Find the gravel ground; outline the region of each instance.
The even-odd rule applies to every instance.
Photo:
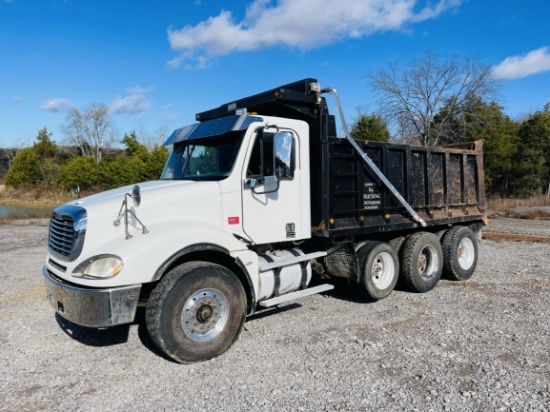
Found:
[[[327,410],[378,411],[549,411],[550,404],[550,244],[544,243],[483,241],[476,275],[465,284],[442,280],[435,290],[423,295],[397,291],[385,300],[372,304],[360,303],[344,286],[326,295],[316,295],[285,306],[272,313],[257,315],[248,319],[241,337],[227,353],[213,360],[193,365],[176,364],[160,356],[147,336],[142,313],[133,325],[105,330],[94,330],[73,325],[56,316],[45,301],[40,269],[46,253],[47,226],[43,225],[2,225],[0,229],[0,410],[17,411],[193,410],[198,411],[316,411]],[[550,235],[550,221],[496,219],[489,230],[527,230],[529,234]]]
[[[531,235],[536,235],[550,237],[550,221],[518,219],[496,218],[490,220],[490,223],[486,230],[504,233],[509,233]]]

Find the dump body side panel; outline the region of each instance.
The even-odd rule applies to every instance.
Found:
[[[402,196],[430,227],[482,220],[485,213],[485,201],[483,167],[482,142],[475,142],[453,147],[425,147],[375,142],[357,142]],[[330,137],[327,144],[328,160],[326,169],[330,171],[324,184],[324,194],[328,204],[327,212],[317,224],[313,223],[315,235],[325,237],[349,236],[409,229],[420,227],[391,193],[380,181],[346,140]]]

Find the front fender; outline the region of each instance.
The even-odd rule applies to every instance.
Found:
[[[226,249],[218,245],[209,243],[200,243],[187,246],[180,250],[174,254],[158,268],[156,273],[152,280],[157,282],[162,276],[172,265],[183,257],[190,254],[197,252],[202,252],[207,251],[218,252],[225,255],[229,256],[229,251]]]

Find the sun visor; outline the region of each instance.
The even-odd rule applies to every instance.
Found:
[[[173,132],[163,145],[166,146],[171,145],[186,140],[191,140],[220,135],[229,131],[246,130],[253,122],[263,122],[263,118],[257,116],[239,115],[232,115],[211,120],[199,123],[192,124],[178,129]]]

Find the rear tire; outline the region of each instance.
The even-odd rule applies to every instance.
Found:
[[[443,265],[443,254],[441,245],[438,239],[434,234],[426,232],[418,232],[408,237],[401,249],[400,257],[401,263],[401,272],[404,280],[407,286],[411,291],[423,293],[432,290],[437,284],[441,277]]]
[[[444,271],[447,276],[454,280],[466,280],[472,277],[477,264],[478,254],[478,242],[474,233],[467,226],[455,226],[448,230],[444,235],[442,239],[442,243],[444,262]]]
[[[361,292],[367,299],[374,300],[378,300],[383,299],[390,295],[394,289],[398,280],[399,272],[399,263],[397,254],[391,245],[385,242],[367,242],[358,252],[360,268],[360,280]]]
[[[169,357],[181,363],[187,363],[205,360],[220,355],[228,349],[238,337],[244,324],[246,313],[246,297],[241,283],[231,271],[222,266],[204,262],[189,262],[176,267],[165,276],[150,295],[146,310],[146,323],[148,332],[156,346]]]

